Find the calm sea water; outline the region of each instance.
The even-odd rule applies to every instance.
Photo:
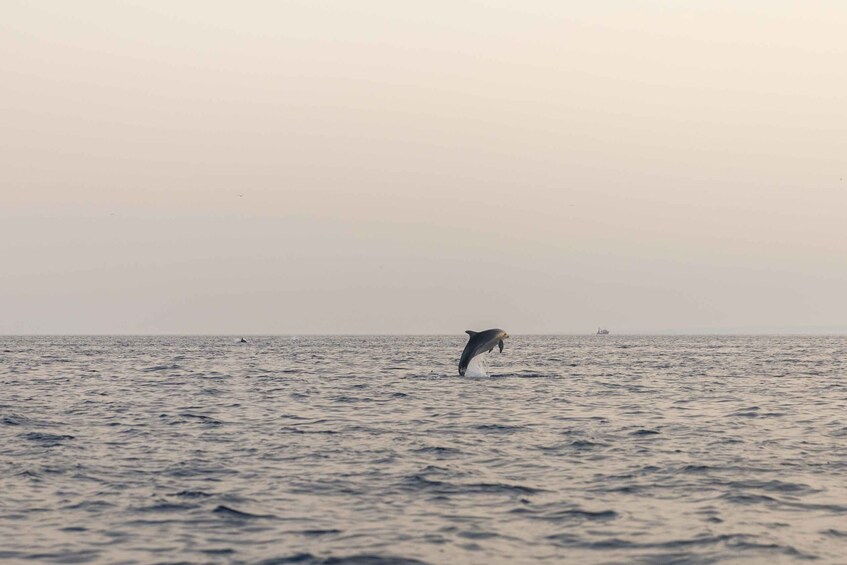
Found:
[[[503,354],[491,353],[489,378],[460,378],[455,368],[467,336],[436,337],[255,337],[245,346],[231,337],[0,337],[0,557],[21,562],[101,563],[529,563],[545,560],[581,563],[830,562],[847,562],[847,340],[843,337],[511,337]]]

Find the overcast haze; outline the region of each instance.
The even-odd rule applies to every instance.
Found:
[[[0,333],[456,333],[498,326],[512,333],[590,333],[600,324],[615,332],[845,331],[847,324],[847,3],[840,1],[658,2],[460,2],[337,1],[215,3],[199,2],[5,2],[0,26]]]

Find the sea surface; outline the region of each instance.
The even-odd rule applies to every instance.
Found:
[[[847,562],[847,337],[735,337],[511,336],[503,353],[490,353],[488,378],[459,378],[456,366],[467,336],[451,336],[361,337],[248,337],[249,343],[237,344],[238,336],[166,337],[0,337],[0,561],[52,563],[440,563],[736,563]]]

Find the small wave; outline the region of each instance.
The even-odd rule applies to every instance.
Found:
[[[500,424],[482,424],[475,427],[477,430],[491,432],[508,433],[512,433],[524,430],[523,426],[515,426]]]
[[[332,398],[332,401],[338,403],[353,403],[366,401],[367,399],[360,398],[347,395],[340,395]]]
[[[211,555],[231,555],[235,553],[235,550],[228,548],[216,548],[218,549],[212,548],[214,549],[200,549],[199,551],[204,554]]]
[[[534,494],[548,492],[544,489],[530,487],[522,485],[502,483],[475,483],[477,484],[463,485],[463,488],[467,488],[479,492],[501,492],[527,494]]]
[[[32,441],[36,442],[49,447],[63,445],[62,442],[75,439],[75,436],[63,434],[54,434],[39,432],[30,432],[22,435],[23,438]]]
[[[429,453],[439,455],[457,455],[462,453],[462,451],[456,448],[440,446],[426,446],[412,450],[416,453]]]
[[[765,504],[774,504],[780,502],[776,499],[766,495],[739,493],[729,493],[722,496],[722,498],[732,503],[742,505]]]
[[[163,501],[152,505],[133,509],[134,512],[146,513],[167,512],[179,512],[188,510],[197,509],[197,505],[183,504],[177,504]]]
[[[276,557],[262,560],[257,563],[257,565],[276,565],[299,564],[313,564],[318,562],[318,558],[308,553],[298,553],[288,556]]]
[[[212,426],[218,426],[223,425],[223,422],[212,417],[200,414],[186,413],[180,413],[179,416],[185,418],[197,420],[204,424]]]
[[[847,514],[847,505],[839,504],[813,503],[808,503],[789,501],[782,501],[782,505],[803,510],[821,511],[839,515],[843,515]]]
[[[553,379],[558,378],[553,375],[545,373],[541,373],[528,371],[528,372],[505,373],[493,375],[489,375],[495,379],[507,379],[511,378],[524,379]],[[567,365],[570,366],[577,366],[575,365]]]
[[[443,494],[495,494],[499,493],[506,494],[534,494],[547,492],[543,489],[514,484],[504,483],[454,483],[429,478],[419,474],[408,476],[404,481],[406,485],[416,490],[421,489],[429,490]]]
[[[293,555],[271,558],[258,562],[258,565],[285,565],[294,564],[317,565],[428,565],[427,562],[416,559],[399,557],[388,555],[377,555],[365,554],[346,556],[341,556],[319,557],[309,553],[298,553]]]
[[[680,471],[684,473],[689,473],[696,474],[705,473],[713,470],[716,468],[706,465],[702,465],[690,464],[683,467]]]
[[[430,479],[419,474],[415,474],[404,479],[404,483],[408,486],[415,488],[426,488],[437,489],[456,490],[458,487],[447,482]]]
[[[260,519],[275,518],[271,515],[266,515],[254,514],[239,510],[223,505],[218,505],[212,512],[216,514],[228,517],[242,519]]]
[[[98,513],[110,508],[113,508],[115,505],[109,502],[101,500],[83,500],[83,501],[63,507],[63,510],[83,510],[89,512]]]
[[[0,420],[0,424],[12,426],[18,426],[30,424],[31,420],[29,418],[12,414],[12,415],[5,416]]]
[[[800,492],[813,493],[820,492],[820,489],[816,489],[808,485],[801,483],[794,483],[775,480],[762,481],[752,480],[746,480],[744,481],[730,481],[725,485],[735,489],[756,489],[771,492],[786,492],[795,493]]]
[[[142,372],[158,372],[172,370],[177,370],[181,368],[178,364],[169,364],[167,365],[157,365],[146,367],[141,369]]]
[[[190,477],[206,477],[237,474],[233,469],[223,467],[202,466],[194,464],[183,463],[163,471],[166,476],[183,478]]]
[[[565,546],[577,546],[594,549],[607,550],[638,549],[670,549],[689,548],[699,546],[707,546],[719,544],[727,544],[733,547],[740,547],[749,536],[745,534],[705,535],[692,538],[676,539],[657,542],[640,542],[617,538],[612,538],[596,541],[587,540],[568,534],[553,534],[546,538]]]
[[[600,442],[595,442],[588,440],[575,440],[568,445],[568,446],[575,449],[592,449],[598,447],[604,447],[608,445]]]
[[[597,521],[602,522],[614,520],[618,518],[619,514],[613,510],[606,510],[592,511],[579,508],[556,509],[547,504],[542,506],[529,508],[525,506],[514,509],[510,513],[524,515],[528,518],[558,523],[561,522],[584,521]]]
[[[468,539],[482,539],[480,540],[502,537],[498,534],[493,532],[473,531],[467,531],[463,532],[459,532],[456,536]]]
[[[644,429],[640,429],[630,433],[632,434],[629,435],[640,436],[644,436],[657,435],[661,433],[657,430]]]
[[[548,492],[543,489],[516,484],[487,482],[473,483],[454,483],[428,478],[418,473],[405,479],[405,484],[416,489],[425,489],[444,494],[495,494],[499,493],[508,494],[534,494]]]
[[[551,513],[543,518],[555,521],[559,521],[565,519],[574,518],[595,521],[606,521],[618,518],[618,513],[612,510],[591,511],[580,509],[574,509]]]
[[[751,418],[755,418],[760,416],[759,412],[760,410],[759,406],[753,406],[745,408],[730,413],[730,416],[743,417]]]
[[[171,495],[184,498],[203,498],[212,496],[212,495],[203,491],[195,490],[184,490]]]
[[[310,530],[303,530],[297,533],[306,536],[311,537],[315,537],[327,535],[338,534],[342,533],[342,531],[337,529],[312,529]]]
[[[338,430],[322,429],[315,430],[305,429],[295,426],[285,426],[279,429],[282,433],[303,434],[319,434],[332,435],[341,433]]]
[[[26,558],[38,562],[69,563],[70,564],[84,563],[96,561],[101,553],[97,550],[85,549],[76,551],[65,551],[54,553],[34,553],[25,555]],[[17,555],[23,556],[21,553]]]
[[[780,554],[797,558],[811,560],[819,558],[816,555],[803,552],[790,545],[773,544],[764,544],[740,539],[740,541],[728,544],[734,551],[755,550],[757,553],[760,552]]]

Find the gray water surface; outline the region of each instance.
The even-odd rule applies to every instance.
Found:
[[[235,337],[0,337],[0,558],[36,562],[345,563],[528,563],[544,560],[589,563],[669,563],[845,561],[847,553],[847,342],[844,337],[511,337],[503,354],[491,353],[491,378],[460,378],[455,369],[466,335],[437,337],[256,337],[241,345]]]

